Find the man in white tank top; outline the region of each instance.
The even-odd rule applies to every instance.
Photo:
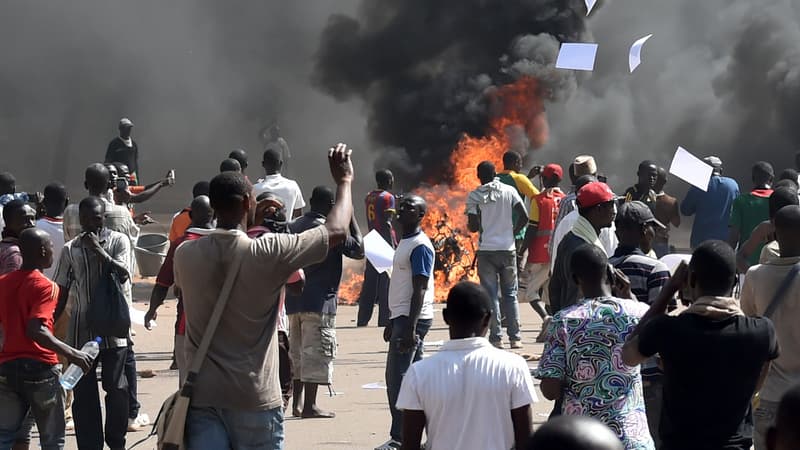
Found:
[[[390,312],[390,325],[384,330],[384,339],[390,343],[387,355],[386,379],[388,399],[392,420],[389,440],[375,450],[389,450],[400,449],[402,442],[402,412],[395,407],[403,377],[412,363],[422,359],[423,347],[423,340],[431,325],[433,316],[434,284],[433,271],[435,255],[432,243],[421,229],[420,224],[427,210],[426,201],[417,195],[409,195],[403,199],[398,209],[398,220],[402,229],[402,237],[395,251],[388,301]]]

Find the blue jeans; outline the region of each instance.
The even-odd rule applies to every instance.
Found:
[[[398,347],[398,342],[404,329],[408,326],[410,319],[406,316],[401,316],[391,320],[392,331],[388,349],[385,375],[386,379],[388,401],[392,420],[390,435],[392,439],[402,442],[402,412],[395,407],[404,375],[412,363],[421,360],[423,355],[423,342],[432,324],[432,319],[419,319],[416,326],[417,344],[416,349],[404,352]]]
[[[493,344],[502,341],[503,334],[501,323],[504,316],[510,341],[521,341],[517,293],[518,287],[516,257],[513,251],[478,251],[477,256],[478,272],[480,283],[487,292],[492,302],[492,314],[489,339]],[[498,296],[498,280],[499,284],[500,298]],[[502,297],[502,304],[499,302]]]
[[[18,432],[29,411],[35,419],[40,436],[41,448],[45,450],[64,449],[65,439],[64,394],[59,382],[60,367],[29,359],[18,359],[3,363],[0,367],[0,413],[0,448],[9,450],[17,439]]]
[[[279,407],[267,410],[257,411],[244,411],[224,409],[209,407],[190,407],[187,418],[185,435],[188,450],[216,450],[223,449],[242,450],[246,449],[261,450],[282,450],[284,442],[283,408]]]

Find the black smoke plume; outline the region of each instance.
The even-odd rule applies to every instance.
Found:
[[[678,144],[701,156],[716,154],[724,160],[727,173],[737,178],[745,191],[749,184],[749,168],[756,160],[769,159],[777,168],[792,165],[794,152],[800,148],[800,6],[796,0],[702,0],[611,0],[599,3],[588,19],[582,1],[536,0],[487,1],[365,0],[357,16],[332,15],[323,34],[314,74],[315,84],[337,99],[359,98],[365,103],[368,136],[378,149],[388,149],[377,162],[408,171],[419,180],[433,175],[440,178],[454,144],[463,131],[480,137],[487,125],[483,92],[492,85],[506,83],[521,75],[533,75],[544,83],[551,140],[532,157],[538,161],[567,163],[575,154],[596,154],[601,169],[620,190],[634,181],[637,162],[652,158],[667,166]],[[580,75],[552,68],[560,42],[598,42],[599,50],[594,72]],[[654,32],[643,53],[643,64],[631,75],[627,70],[628,47],[638,38]],[[685,190],[684,183],[671,182],[671,190]]]
[[[556,74],[551,67],[558,49],[558,41],[578,41],[585,33],[584,17],[585,11],[582,1],[523,0],[501,1],[471,0],[370,0],[362,2],[358,16],[332,15],[322,35],[313,80],[323,90],[341,101],[357,97],[365,102],[368,136],[382,152],[376,164],[387,165],[412,182],[433,178],[440,180],[451,150],[464,132],[479,137],[486,131],[488,120],[486,93],[493,86],[510,82],[522,75],[536,75],[545,82],[545,90],[556,91],[570,84],[571,74]],[[556,92],[544,92],[549,96],[555,96]]]

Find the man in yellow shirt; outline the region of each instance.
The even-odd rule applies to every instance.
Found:
[[[519,153],[512,151],[508,151],[503,156],[503,160],[504,170],[496,176],[501,182],[515,188],[520,196],[526,199],[530,204],[529,220],[535,222],[539,222],[539,211],[535,201],[531,200],[540,193],[528,177],[520,172],[522,170],[523,158]],[[525,249],[521,248],[525,235],[525,229],[515,236],[518,261]]]

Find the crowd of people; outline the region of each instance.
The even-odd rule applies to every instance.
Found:
[[[618,197],[599,172],[594,156],[578,155],[568,167],[569,192],[560,189],[565,173],[559,164],[536,166],[523,174],[524,156],[509,150],[500,161],[482,161],[476,168],[476,185],[463,206],[469,232],[477,234],[477,283],[462,281],[449,290],[443,315],[451,337],[435,354],[423,359],[425,337],[433,324],[435,248],[422,226],[429,205],[421,195],[393,193],[394,177],[386,168],[375,172],[376,187],[364,200],[368,231],[376,231],[394,251],[393,270],[379,272],[368,260],[358,303],[357,326],[368,326],[376,309],[387,347],[385,377],[390,418],[389,440],[374,449],[585,449],[755,449],[783,450],[800,448],[800,267],[800,213],[797,170],[786,169],[776,178],[772,164],[757,161],[752,167],[752,189],[742,194],[736,181],[723,175],[722,161],[713,155],[704,161],[714,169],[706,190],[692,187],[682,201],[664,192],[669,173],[649,159],[638,165],[636,183]],[[185,436],[186,449],[281,449],[284,445],[284,413],[303,419],[335,419],[317,404],[318,389],[331,386],[337,350],[336,317],[343,258],[365,259],[365,242],[353,209],[351,149],[340,143],[330,149],[327,157],[334,187],[316,185],[307,201],[298,183],[283,174],[289,148],[274,126],[262,157],[263,176],[250,183],[247,152],[238,148],[222,160],[216,177],[194,183],[190,205],[174,215],[169,232],[170,245],[152,290],[144,325],[149,328],[172,287],[178,300],[173,360],[183,392],[191,397]],[[150,185],[142,185],[132,121],[124,117],[103,161],[85,168],[85,196],[73,203],[63,185],[51,183],[40,193],[18,193],[13,175],[0,173],[0,399],[0,449],[29,449],[34,424],[43,449],[64,449],[66,430],[74,428],[79,449],[125,449],[127,432],[141,430],[150,420],[138,410],[134,333],[113,307],[130,304],[136,267],[134,252],[141,227],[153,220],[133,208],[174,183],[173,171]],[[532,371],[523,357],[504,349],[523,349],[519,302],[528,303],[544,322],[535,342],[545,343],[541,359]],[[534,432],[532,410],[538,399],[533,379],[540,379],[540,393],[554,403],[550,419]],[[681,251],[669,238],[683,217],[694,216],[690,248]],[[61,368],[76,365],[85,373],[72,390],[61,389]],[[78,349],[92,340],[100,346],[96,357]],[[225,306],[220,316],[214,311],[222,295]],[[106,399],[101,406],[97,369]],[[209,328],[214,336],[204,345]]]

